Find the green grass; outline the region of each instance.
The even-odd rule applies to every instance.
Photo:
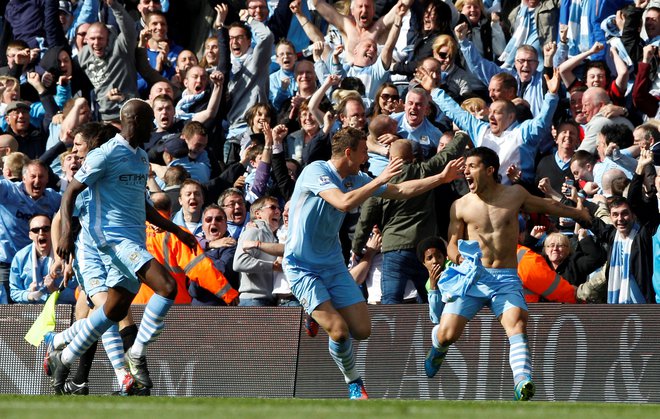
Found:
[[[314,419],[329,418],[350,419],[363,417],[419,419],[424,418],[473,418],[478,417],[486,419],[545,418],[559,419],[568,418],[591,418],[595,419],[622,418],[651,418],[660,415],[660,405],[546,402],[444,401],[388,400],[352,401],[346,400],[256,399],[198,398],[151,397],[147,398],[124,398],[107,396],[69,397],[41,396],[13,396],[1,395],[0,400],[0,418],[40,419],[79,418],[147,419],[152,418],[164,419],[173,418],[179,419],[216,418],[304,418]]]

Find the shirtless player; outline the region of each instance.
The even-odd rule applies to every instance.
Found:
[[[428,377],[433,377],[438,371],[450,345],[459,339],[468,321],[485,305],[491,309],[505,330],[511,344],[509,357],[515,384],[515,400],[528,400],[534,395],[535,387],[531,377],[532,369],[526,331],[528,315],[527,308],[522,292],[522,284],[517,275],[516,240],[518,236],[518,214],[520,210],[530,213],[543,213],[575,219],[583,225],[590,225],[590,217],[587,211],[565,206],[550,200],[530,195],[523,187],[501,185],[498,178],[499,158],[493,150],[485,147],[478,147],[468,152],[464,172],[470,193],[453,203],[450,214],[448,256],[455,264],[461,264],[465,258],[459,251],[466,243],[459,243],[459,239],[476,241],[480,248],[482,269],[478,271],[476,280],[463,295],[445,305],[439,324],[434,327],[432,336],[433,346],[426,357],[425,368]]]

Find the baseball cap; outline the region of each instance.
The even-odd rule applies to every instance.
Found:
[[[72,15],[72,5],[70,1],[66,0],[60,0],[59,3],[59,10],[66,13],[70,15]]]
[[[159,152],[166,152],[175,158],[185,157],[189,151],[186,142],[180,138],[178,134],[170,134],[163,137],[162,142],[159,146],[157,150]]]
[[[5,112],[8,114],[11,112],[19,109],[30,110],[30,106],[28,103],[20,101],[13,101],[8,104]]]

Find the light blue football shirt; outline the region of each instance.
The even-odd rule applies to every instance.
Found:
[[[191,160],[188,156],[173,160],[168,166],[180,166],[184,167],[192,179],[196,180],[202,183],[206,183],[210,180],[211,170],[211,163],[207,152],[205,149],[195,160]]]
[[[90,232],[97,244],[106,245],[108,240],[128,239],[142,245],[146,242],[145,223],[146,219],[145,202],[146,186],[149,170],[148,154],[140,148],[134,148],[118,133],[114,138],[88,154],[83,165],[75,176],[78,181],[84,183],[90,188],[91,196],[88,207]]]
[[[330,161],[316,161],[305,167],[297,181],[291,200],[289,218],[289,229],[284,253],[285,263],[291,267],[299,267],[314,270],[331,269],[346,270],[343,258],[338,233],[345,217],[345,213],[337,209],[318,195],[325,190],[338,189],[342,192],[346,193],[364,186],[373,179],[361,172],[342,179]],[[382,194],[388,186],[384,185],[376,191],[376,195]]]
[[[76,258],[75,260],[77,272],[82,277],[78,278],[79,282],[85,285],[85,290],[89,293],[92,287],[89,286],[88,281],[96,281],[106,279],[107,272],[99,254],[98,246],[90,233],[89,226],[89,204],[92,196],[89,188],[84,190],[77,196],[75,204],[74,215],[78,216],[81,226],[81,230],[76,239]]]
[[[402,138],[411,140],[417,144],[418,144],[421,149],[424,160],[427,160],[436,154],[440,138],[444,133],[436,127],[426,118],[424,120],[419,126],[415,127],[410,126],[405,116],[405,112],[401,112],[390,115],[390,117],[398,123],[398,131],[397,135]]]

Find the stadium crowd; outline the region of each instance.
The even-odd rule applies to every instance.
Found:
[[[289,200],[301,170],[314,161],[330,159],[334,134],[349,127],[365,132],[369,158],[362,171],[376,178],[394,157],[413,167],[391,181],[395,183],[442,172],[449,160],[460,157],[468,147],[486,146],[499,154],[501,183],[522,185],[532,194],[589,210],[595,221],[583,227],[576,220],[523,213],[519,214],[518,269],[527,302],[656,303],[660,285],[659,189],[660,141],[660,2],[653,0],[456,0],[341,0],[332,4],[322,0],[173,1],[157,0],[3,0],[0,83],[2,177],[0,185],[0,303],[42,303],[63,282],[51,237],[62,194],[84,162],[84,139],[107,140],[120,131],[119,110],[128,99],[143,98],[152,108],[156,119],[149,141],[143,145],[151,165],[148,187],[155,209],[197,237],[203,259],[156,226],[147,224],[147,248],[177,280],[177,304],[232,305],[237,290],[241,306],[299,306],[282,271],[282,255],[288,227]],[[374,197],[348,213],[339,233],[345,260],[369,303],[428,302],[427,280],[430,275],[417,248],[422,240],[436,236],[446,238],[451,204],[469,191],[465,179],[458,179],[412,199],[397,201]],[[72,279],[60,297],[60,303],[75,303],[77,283]],[[153,293],[144,284],[133,303],[145,303]]]

